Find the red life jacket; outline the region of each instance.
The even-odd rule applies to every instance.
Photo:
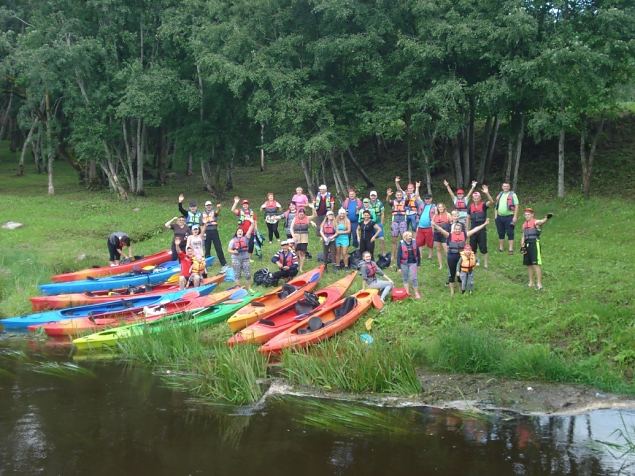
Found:
[[[540,233],[540,229],[537,228],[536,224],[536,220],[532,218],[532,219],[528,220],[523,223],[523,234],[525,241],[535,241],[539,239]]]
[[[451,218],[446,212],[442,214],[436,213],[432,218],[432,219],[434,223],[442,227],[447,224],[450,223]]]
[[[473,223],[473,225],[479,225],[485,222],[486,218],[487,211],[485,206],[485,202],[481,200],[477,205],[475,202],[470,203],[469,209],[469,213]]]
[[[411,253],[415,256],[415,262],[416,260],[416,244],[414,240],[411,243],[409,247],[404,240],[400,242],[401,253],[401,257],[400,264],[407,264]]]
[[[293,227],[293,232],[296,233],[303,234],[307,234],[309,230],[309,225],[310,219],[305,214],[304,218],[301,218],[297,215],[296,215]]]
[[[513,212],[516,208],[516,206],[513,199],[514,199],[515,194],[513,191],[509,191],[507,196],[506,205],[508,210]],[[499,206],[499,202],[501,197],[504,192],[499,192],[496,199],[496,208],[497,210]]]
[[[264,210],[266,215],[275,215],[277,211],[278,207],[277,201],[273,200],[271,201],[266,201],[264,205]]]
[[[329,223],[326,219],[323,223],[323,233],[328,237],[335,235],[336,229],[335,231],[335,226],[333,222]]]
[[[239,238],[235,238],[234,244],[233,245],[233,249],[238,251],[239,253],[242,252],[247,252],[249,248],[248,241],[248,240],[243,237]]]
[[[452,253],[457,254],[464,249],[467,239],[467,235],[464,230],[458,233],[452,232],[448,235],[447,241],[448,249],[448,253]]]
[[[294,265],[294,254],[290,251],[287,253],[281,252],[278,254],[279,260],[280,260],[283,267],[285,266],[290,267]]]
[[[410,194],[406,193],[406,211],[410,214],[417,213],[416,196],[414,193]]]
[[[367,270],[367,276],[370,280],[371,279],[375,278],[378,268],[377,265],[371,261],[367,263],[365,263]]]
[[[461,212],[463,212],[467,211],[468,207],[467,206],[467,201],[464,196],[462,199],[457,197],[456,201],[454,205],[455,209]]]

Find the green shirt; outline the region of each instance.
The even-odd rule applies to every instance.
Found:
[[[370,212],[372,221],[377,222],[375,210],[371,207],[372,208],[362,208],[358,213],[358,222],[362,223],[363,219],[363,212],[368,211]]]
[[[372,220],[379,224],[383,221],[381,215],[382,214],[384,210],[384,206],[382,202],[378,199],[373,203],[371,200],[370,204],[370,208],[375,212],[375,218]]]
[[[514,214],[514,211],[510,210],[507,205],[508,194],[512,193],[513,195],[512,202],[514,206],[518,207],[519,203],[517,195],[513,192],[503,192],[498,196],[497,212],[498,216],[510,216]]]

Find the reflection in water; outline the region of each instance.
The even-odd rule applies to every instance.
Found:
[[[34,372],[34,360],[44,358],[0,349],[0,368],[12,378],[0,378],[0,474],[85,474],[88,467],[93,475],[130,474],[200,474],[317,475],[334,474],[421,475],[506,474],[525,475],[555,474],[580,475],[616,474],[622,464],[633,460],[618,460],[594,440],[618,442],[614,429],[635,425],[635,412],[595,411],[586,415],[566,417],[529,417],[500,413],[491,415],[426,408],[390,409],[317,399],[287,397],[268,400],[265,405],[246,412],[229,407],[197,403],[186,399],[183,393],[167,387],[147,370],[111,362],[77,362],[96,378],[75,377],[75,372],[67,378]],[[62,362],[69,360],[65,350],[52,356]]]

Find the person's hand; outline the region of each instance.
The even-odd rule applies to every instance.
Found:
[[[488,218],[487,218],[484,223],[486,225],[488,225],[490,223],[490,219]]]
[[[489,194],[489,189],[487,185],[482,185],[481,189],[483,193],[488,194]]]
[[[514,217],[512,219],[512,225],[515,225],[517,221],[517,219],[518,218]]]
[[[478,183],[477,181],[473,181],[471,182],[472,188],[475,188]]]
[[[372,244],[375,240],[375,237],[371,237],[370,241],[371,241]]]
[[[416,187],[420,187],[421,183],[421,181],[416,181],[415,183]]]
[[[221,203],[217,203],[216,206],[216,208],[221,208],[222,206],[222,204]]]
[[[399,183],[400,181],[400,177],[398,176],[396,176],[394,180],[395,182]]]
[[[178,198],[178,202],[181,203],[184,201],[184,195],[185,194],[181,193]]]
[[[178,238],[175,238],[174,242],[176,246],[179,246],[182,240],[181,239],[177,237]]]
[[[547,213],[547,214],[545,218],[547,220],[551,219],[553,217],[553,213]]]
[[[443,181],[443,185],[447,187],[449,186],[449,182],[445,179]]]
[[[234,196],[234,204],[236,204],[240,201],[240,197],[238,196]]]
[[[283,266],[282,268],[283,270],[287,270],[290,268],[287,266]]]
[[[393,190],[390,188],[389,187],[386,191],[387,196],[392,196],[393,194]]]

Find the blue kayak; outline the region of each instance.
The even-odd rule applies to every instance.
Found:
[[[164,282],[172,276],[180,273],[180,267],[178,261],[169,261],[147,272],[130,273],[95,279],[43,284],[38,287],[43,295],[50,295],[72,293],[79,293],[91,291],[100,291],[123,288],[132,286],[153,285],[159,284]],[[213,263],[214,257],[208,257],[206,261],[208,267]]]
[[[208,285],[197,288],[191,288],[175,292],[162,295],[132,297],[110,302],[68,308],[64,309],[54,310],[3,319],[0,319],[0,324],[6,329],[25,329],[30,326],[56,322],[66,319],[85,317],[106,313],[121,311],[132,308],[138,308],[146,306],[154,306],[168,303],[182,298],[185,294],[194,291],[198,292],[200,296],[208,294],[216,287],[216,282]]]

